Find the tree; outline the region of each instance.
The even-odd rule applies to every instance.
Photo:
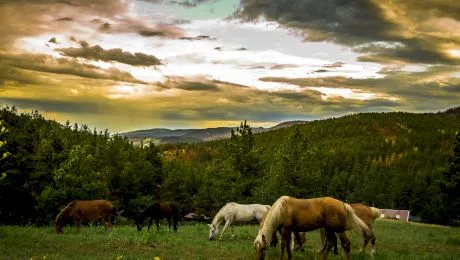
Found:
[[[5,122],[2,120],[0,120],[0,160],[1,161],[5,159],[9,156],[10,153],[6,150],[2,148],[2,147],[6,146],[7,142],[2,138],[7,132],[6,125],[5,127]],[[1,172],[0,179],[0,181],[6,178],[6,174],[5,172]]]
[[[255,142],[251,127],[246,121],[240,123],[240,127],[236,127],[236,132],[232,130],[230,141],[228,142],[226,147],[229,160],[232,167],[240,176],[241,180],[242,194],[244,197],[248,197],[252,196],[252,188],[254,183],[260,172],[260,161],[255,151],[253,150]]]
[[[455,225],[460,225],[460,128],[457,132],[454,145],[454,152],[453,156],[449,160],[450,163],[448,169],[444,174],[444,179],[441,185],[441,191],[444,195],[444,199],[447,203],[444,209],[444,216],[446,224]]]
[[[321,183],[321,172],[320,161],[317,155],[317,151],[309,146],[306,136],[303,134],[298,125],[296,125],[285,140],[280,146],[275,155],[274,165],[271,169],[271,183],[278,186],[279,195],[289,195],[300,198],[320,196],[325,189]]]

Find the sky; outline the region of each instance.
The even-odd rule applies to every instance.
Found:
[[[446,0],[240,0],[1,0],[0,8],[0,105],[14,105],[22,112],[29,112],[36,109],[46,117],[63,123],[69,121],[115,132],[152,128],[201,128],[239,125],[240,121],[247,119],[252,126],[269,127],[289,120],[312,120],[340,116],[352,113],[401,111],[416,112],[435,112],[460,105],[460,1]]]

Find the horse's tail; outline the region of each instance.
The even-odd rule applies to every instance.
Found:
[[[372,213],[373,219],[374,220],[378,218],[380,218],[380,211],[379,209],[374,207],[370,207]]]
[[[255,245],[257,242],[261,243],[263,242],[269,245],[273,237],[273,233],[275,233],[284,219],[286,218],[286,210],[285,203],[291,198],[287,196],[282,196],[274,203],[264,217],[264,219],[260,227],[259,232],[254,243]]]
[[[363,233],[364,234],[369,237],[372,236],[372,230],[370,230],[368,226],[355,214],[353,209],[352,208],[348,203],[344,203],[345,208],[347,216],[347,229],[351,229],[354,227],[355,227],[361,230]]]

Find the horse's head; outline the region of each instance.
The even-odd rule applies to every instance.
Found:
[[[209,228],[209,240],[213,240],[213,239],[217,234],[219,230],[218,231],[218,227],[217,227],[213,224],[208,224]]]
[[[61,234],[59,233],[63,233],[62,224],[57,221],[54,222],[55,228],[56,233]]]
[[[265,255],[266,247],[267,243],[266,242],[265,235],[261,234],[263,235],[258,235],[254,242],[254,244],[256,252],[256,260],[261,260],[265,259]]]

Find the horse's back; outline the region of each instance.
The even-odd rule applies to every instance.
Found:
[[[350,204],[354,212],[360,219],[364,221],[367,226],[372,225],[376,218],[378,217],[371,208],[363,204],[359,203],[354,203],[356,204]]]
[[[91,221],[95,220],[102,216],[107,216],[111,214],[112,212],[113,206],[111,202],[106,200],[79,200],[81,201],[76,201],[75,206],[82,216],[80,216]]]
[[[296,223],[296,225],[304,226],[306,228],[301,231],[310,231],[324,226],[325,225],[335,228],[340,229],[346,221],[346,211],[342,201],[329,197],[319,197],[321,198],[305,199],[290,198],[286,204],[287,211],[290,216],[291,221],[290,225]]]

